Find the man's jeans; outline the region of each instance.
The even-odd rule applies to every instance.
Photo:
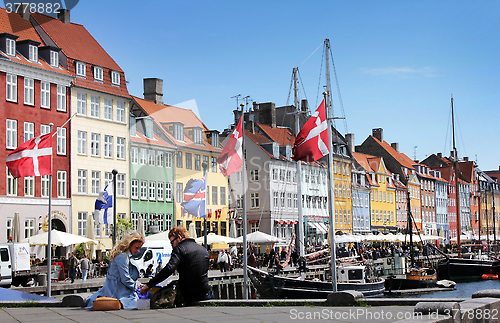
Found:
[[[74,283],[76,271],[76,268],[70,268],[69,271],[69,275],[72,283]]]
[[[87,276],[88,272],[88,269],[82,269],[82,282],[85,283],[86,281]]]

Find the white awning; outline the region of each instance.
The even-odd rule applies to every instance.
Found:
[[[326,234],[328,231],[326,227],[327,226],[322,223],[316,222],[308,222],[308,225],[314,228],[316,228],[317,232],[322,234]]]
[[[321,227],[323,232],[321,233],[327,233],[329,229],[328,228],[326,224],[321,222],[316,223]]]

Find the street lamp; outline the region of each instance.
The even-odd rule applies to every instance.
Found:
[[[113,178],[113,233],[112,240],[113,248],[116,244],[116,236],[117,232],[116,227],[117,222],[116,213],[116,176],[118,172],[116,169],[114,169],[112,170]]]

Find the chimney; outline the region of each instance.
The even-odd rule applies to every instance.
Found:
[[[58,16],[57,14],[58,19],[62,21],[64,23],[68,25],[70,24],[70,10],[66,9],[59,9]]]
[[[303,112],[307,112],[308,110],[308,103],[307,99],[303,99],[302,101],[301,99],[301,111]]]
[[[469,161],[469,158],[467,157],[463,157],[464,161],[467,162]]]
[[[381,142],[383,142],[383,129],[381,128],[374,128],[376,129],[372,129],[372,136],[376,138]]]
[[[159,105],[163,105],[162,96],[163,98],[163,80],[158,78],[145,78],[143,81],[144,87],[144,91],[143,95],[145,100],[152,101],[157,104]]]
[[[16,3],[16,12],[18,12],[21,16],[24,19],[29,21],[30,19],[30,11],[29,4],[25,3]]]
[[[268,103],[261,103],[259,106],[259,123],[268,125],[272,127],[272,128],[276,128],[276,112],[275,103],[271,102],[266,102]]]
[[[454,159],[453,160],[455,159],[454,152],[455,151],[450,151],[450,159]]]
[[[442,154],[440,151],[438,154],[437,152],[437,157],[441,159],[442,159]]]
[[[399,152],[399,143],[391,143],[391,147],[395,150],[397,151],[395,152]]]
[[[350,152],[355,152],[355,144],[354,135],[353,133],[349,133],[345,135],[345,138],[347,142],[347,146]]]

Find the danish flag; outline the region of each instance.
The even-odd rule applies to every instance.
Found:
[[[52,133],[48,133],[31,139],[22,144],[6,157],[6,164],[10,172],[14,178],[34,176],[51,175],[52,173]]]
[[[328,154],[329,153],[328,138],[328,124],[326,119],[325,104],[324,99],[313,115],[307,121],[297,136],[294,145],[294,154],[293,159],[296,161],[301,160],[310,162],[315,161]]]
[[[217,160],[220,169],[222,174],[227,177],[231,174],[240,170],[241,169],[243,157],[242,152],[243,137],[242,122],[243,117],[241,117],[237,126],[232,134],[223,150]]]

